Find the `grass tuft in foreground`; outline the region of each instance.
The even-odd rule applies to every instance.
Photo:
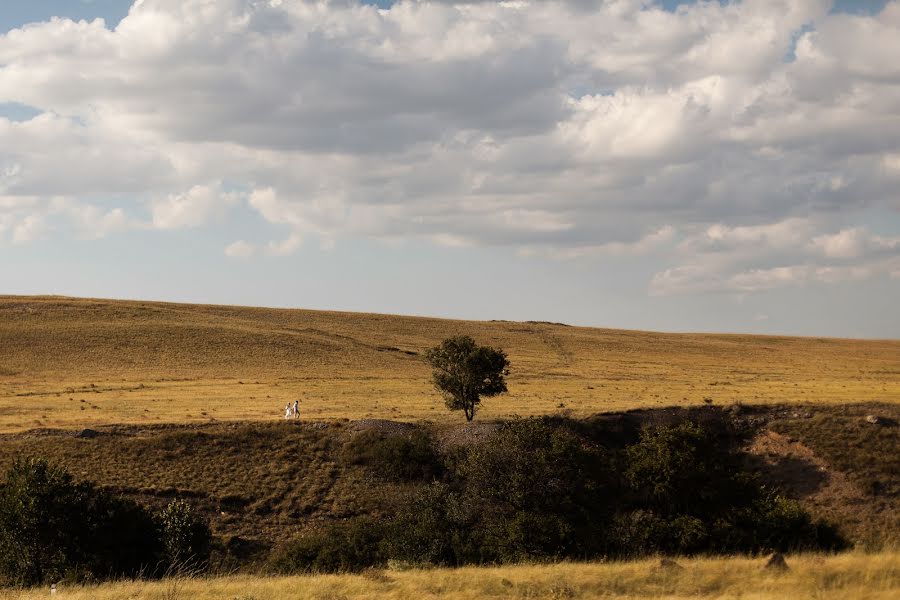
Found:
[[[699,597],[722,599],[764,600],[813,598],[820,600],[855,598],[886,600],[900,598],[900,552],[889,551],[876,554],[808,555],[788,557],[789,570],[784,573],[765,571],[763,558],[732,558],[678,559],[679,568],[661,568],[658,559],[635,562],[505,566],[501,567],[367,572],[360,575],[323,575],[273,578],[242,576],[202,579],[183,579],[154,582],[130,581],[87,587],[60,587],[55,598],[78,600],[110,600],[124,598],[136,600],[287,600],[313,600],[347,598],[395,599],[404,598],[446,598],[452,600],[474,600],[480,598],[609,598],[632,599],[665,598],[671,600]],[[0,599],[23,600],[47,597],[46,588],[27,591],[0,591]]]

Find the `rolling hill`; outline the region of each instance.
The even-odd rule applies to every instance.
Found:
[[[429,371],[421,354],[450,334],[469,334],[480,343],[504,348],[511,358],[510,394],[485,401],[480,418],[567,412],[575,416],[618,410],[742,402],[746,404],[895,402],[900,400],[900,342],[742,335],[673,334],[588,328],[536,322],[478,322],[370,314],[71,298],[0,296],[0,431],[9,432],[40,428],[76,428],[118,423],[145,424],[278,419],[286,403],[300,397],[303,417],[317,419],[460,420],[462,415],[449,414],[429,382]]]

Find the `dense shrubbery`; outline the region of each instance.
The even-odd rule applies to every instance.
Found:
[[[162,524],[158,518],[136,503],[113,495],[86,482],[76,483],[66,470],[41,459],[16,461],[6,475],[6,481],[0,488],[0,582],[14,586],[27,586],[63,580],[92,581],[119,577],[152,576],[164,573],[171,565],[171,556],[185,557],[184,549],[178,549],[182,539],[170,536],[175,530]],[[201,541],[202,529],[199,519],[191,515],[190,520],[194,532],[190,539],[191,548],[209,547],[209,529],[205,529],[205,541]],[[176,510],[186,515],[191,513],[181,507]]]
[[[739,454],[711,432],[692,423],[644,430],[639,442],[626,448],[624,474],[631,496],[624,499],[633,509],[617,516],[610,540],[616,555],[638,555],[654,552],[677,554],[747,552],[811,549],[836,550],[845,544],[835,530],[823,523],[814,523],[808,514],[795,502],[782,497],[762,486],[754,475],[746,471]]]
[[[396,481],[430,480],[440,473],[441,465],[429,435],[421,429],[412,429],[408,432],[389,434],[384,434],[372,428],[355,434],[345,445],[342,451],[342,459],[345,463],[364,465],[385,479]]]
[[[366,467],[404,491],[395,514],[389,519],[360,518],[332,524],[278,549],[269,560],[270,569],[278,573],[358,571],[393,559],[415,565],[453,565],[541,560],[633,557],[651,554],[687,554],[840,549],[845,543],[832,527],[815,521],[796,503],[761,485],[747,468],[734,432],[722,427],[684,423],[630,432],[627,445],[618,441],[605,448],[602,431],[562,419],[534,418],[507,422],[487,441],[466,446],[442,464],[426,432],[418,430],[392,435],[370,432],[357,433],[341,450],[341,460]],[[66,579],[81,581],[135,575],[154,576],[175,568],[203,569],[210,557],[210,529],[185,502],[175,501],[156,516],[132,502],[115,497],[87,483],[76,483],[66,471],[40,460],[15,463],[0,490],[0,583],[28,585]]]
[[[269,561],[269,568],[278,573],[339,572],[355,572],[371,566],[383,563],[386,559],[384,548],[385,533],[382,525],[376,521],[364,518],[334,523],[320,531],[304,536],[275,551]]]
[[[536,418],[508,422],[487,442],[469,447],[447,467],[444,479],[420,488],[399,507],[393,519],[381,528],[368,521],[361,525],[341,525],[300,541],[282,552],[277,564],[280,571],[351,570],[381,564],[389,558],[412,564],[453,565],[545,559],[638,556],[656,553],[681,554],[780,551],[805,549],[836,550],[845,544],[833,528],[816,522],[797,504],[761,486],[744,465],[731,432],[714,430],[689,423],[645,429],[636,441],[617,452],[602,449],[597,440],[565,421]]]
[[[602,522],[607,511],[609,473],[606,456],[601,450],[563,427],[555,427],[543,419],[528,419],[505,423],[490,442],[472,448],[458,466],[465,494],[470,504],[480,507],[479,526],[484,532],[488,559],[504,561],[589,555],[596,552],[597,525]]]

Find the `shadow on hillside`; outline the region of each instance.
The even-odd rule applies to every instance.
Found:
[[[809,460],[793,456],[777,456],[769,455],[763,456],[748,454],[747,459],[749,467],[760,474],[761,478],[768,485],[776,487],[792,498],[801,499],[809,496],[817,492],[828,483],[829,475],[821,466]]]

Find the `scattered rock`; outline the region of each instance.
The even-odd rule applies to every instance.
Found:
[[[865,422],[875,425],[892,427],[897,425],[896,421],[892,419],[876,415],[867,415],[865,418]]]
[[[415,425],[409,423],[379,419],[368,418],[357,420],[352,423],[352,428],[357,431],[370,429],[374,429],[383,434],[395,434],[404,433],[416,428]]]
[[[101,435],[96,430],[90,429],[83,429],[76,434],[76,438],[87,439],[93,439]]]
[[[676,571],[683,570],[683,567],[675,561],[669,558],[662,558],[660,561],[659,568],[663,570]]]
[[[767,570],[778,572],[784,572],[790,570],[782,553],[774,553],[767,562],[764,568]]]

